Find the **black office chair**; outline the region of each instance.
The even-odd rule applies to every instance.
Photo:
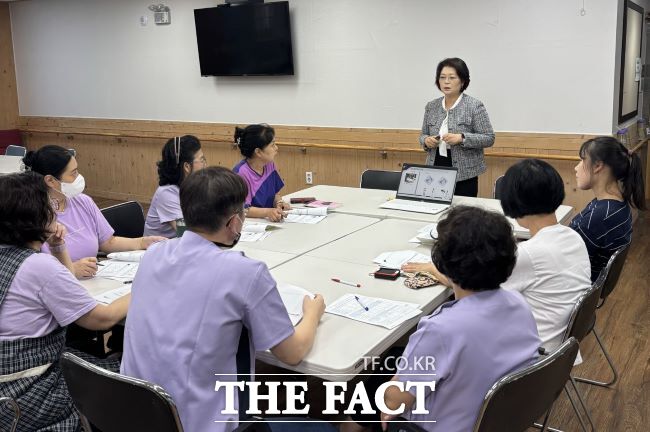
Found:
[[[114,235],[122,237],[133,238],[142,237],[144,232],[145,217],[142,206],[137,201],[129,201],[124,203],[119,204],[102,209],[101,212],[114,230]]]
[[[171,397],[160,387],[149,382],[124,376],[101,368],[67,352],[62,354],[61,363],[62,371],[71,397],[80,414],[82,425],[89,432],[91,424],[104,432],[133,432],[140,431],[179,432],[183,431],[176,407]]]
[[[8,145],[5,151],[5,155],[8,156],[18,156],[23,157],[25,156],[27,151],[26,147],[15,145]]]
[[[552,406],[554,402],[565,387],[578,351],[578,343],[574,337],[566,341],[555,351],[546,356],[541,357],[537,362],[519,371],[506,375],[495,383],[486,394],[473,429],[474,432],[521,432],[526,430],[539,418],[546,413],[542,430],[546,430]],[[413,432],[423,432],[422,428],[410,423],[393,422],[389,423],[388,432],[406,431]]]
[[[505,175],[500,175],[495,181],[493,191],[493,198],[496,199],[501,199],[502,195],[502,183],[504,176]]]
[[[599,302],[596,307],[597,310],[602,307],[606,299],[616,286],[624,265],[629,249],[629,244],[618,249],[610,258],[607,265],[601,272],[597,280],[594,284],[600,288]],[[609,366],[612,373],[612,378],[608,381],[600,381],[579,377],[574,377],[575,381],[603,387],[611,387],[618,379],[618,373],[611,357],[604,345],[595,326],[595,315],[594,321],[589,331],[593,333],[600,348]]]
[[[141,432],[145,431],[168,432],[184,432],[174,400],[163,388],[147,381],[129,377],[103,369],[68,352],[64,352],[61,359],[61,367],[68,389],[75,406],[80,414],[81,422],[84,431],[92,431],[91,425],[105,432]],[[268,425],[262,421],[251,421],[239,425],[234,432],[270,432]]]
[[[401,171],[395,171],[375,170],[369,169],[362,172],[361,179],[360,188],[386,190],[397,191],[401,177]]]
[[[7,405],[12,409],[13,413],[13,420],[11,428],[8,432],[14,432],[16,431],[21,414],[20,408],[14,399],[7,397],[0,397],[0,407]]]

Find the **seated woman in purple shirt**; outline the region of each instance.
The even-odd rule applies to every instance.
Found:
[[[157,164],[158,169],[159,185],[152,199],[150,208],[147,214],[144,231],[144,235],[156,235],[168,238],[176,237],[176,220],[183,218],[179,198],[179,186],[190,173],[205,168],[207,161],[201,149],[201,144],[197,137],[188,135],[171,139],[162,148],[162,158]]]
[[[69,255],[73,262],[73,273],[77,278],[92,277],[97,272],[96,256],[99,250],[106,253],[145,249],[155,242],[166,238],[155,236],[136,238],[117,237],[97,206],[90,197],[82,193],[85,187],[85,180],[78,170],[77,161],[70,151],[62,147],[54,145],[47,145],[36,151],[29,151],[23,159],[25,166],[30,170],[44,176],[45,183],[49,188],[50,199],[56,211],[58,222],[66,227],[68,234],[67,242]],[[42,251],[49,252],[49,248],[45,244]]]
[[[188,431],[226,432],[236,428],[238,416],[222,412],[226,405],[226,390],[215,391],[215,381],[236,381],[237,369],[236,355],[242,333],[247,330],[249,341],[245,345],[250,359],[255,359],[255,351],[269,350],[280,360],[288,364],[298,364],[310,350],[325,306],[322,296],[303,298],[303,320],[294,329],[278,292],[275,281],[264,263],[245,257],[242,252],[230,250],[240,237],[246,213],[244,205],[248,190],[244,180],[231,171],[222,167],[210,167],[190,175],[180,186],[180,201],[187,229],[181,237],[156,244],[144,255],[133,283],[133,298],[125,330],[124,353],[121,372],[126,375],[147,380],[162,386],[172,397],[177,405],[183,428]],[[278,430],[311,430],[309,424],[297,424],[294,429],[284,427]]]
[[[274,222],[281,221],[286,214],[284,210],[290,209],[289,205],[281,200],[277,194],[283,188],[284,184],[277,171],[273,161],[278,152],[277,146],[274,141],[275,133],[271,126],[264,124],[254,124],[242,129],[236,126],[234,138],[244,158],[232,170],[241,176],[246,182],[248,186],[248,192],[245,203],[248,208],[248,216],[254,218],[266,218]]]
[[[65,228],[56,222],[56,213],[51,207],[47,188],[40,175],[30,172],[0,176],[0,283],[0,395],[15,398],[22,413],[18,428],[19,432],[77,430],[79,426],[79,418],[67,390],[59,364],[59,358],[64,350],[66,327],[73,322],[89,330],[106,330],[126,316],[130,295],[126,295],[107,306],[98,304],[79,283],[66,267],[71,263],[66,247]],[[93,358],[78,352],[73,353],[106,369],[118,371],[120,362]],[[10,430],[13,417],[8,410],[0,410],[0,431]],[[45,242],[50,246],[51,254],[38,253]]]
[[[447,276],[455,295],[455,300],[445,303],[430,315],[422,318],[397,363],[397,372],[392,380],[405,384],[409,381],[430,384],[423,392],[426,414],[413,414],[416,391],[415,386],[404,392],[395,386],[389,386],[383,396],[387,409],[396,410],[403,404],[406,411],[401,415],[428,431],[463,432],[472,430],[485,395],[494,383],[505,375],[533,363],[536,359],[540,343],[534,318],[526,302],[519,293],[499,288],[510,276],[516,262],[516,246],[511,226],[504,216],[475,207],[458,206],[453,208],[445,219],[438,224],[438,239],[432,250],[432,260],[441,273]],[[359,424],[345,423],[344,431],[364,430]],[[371,420],[367,416],[352,417],[359,422]],[[374,376],[365,388],[372,395],[370,388],[375,380]],[[388,421],[394,417],[382,413],[381,420]],[[435,392],[430,388],[431,381],[435,381]]]

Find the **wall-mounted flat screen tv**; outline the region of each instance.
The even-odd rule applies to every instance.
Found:
[[[287,1],[267,3],[258,3],[199,9],[194,10],[201,76],[283,75],[294,75],[289,6]]]

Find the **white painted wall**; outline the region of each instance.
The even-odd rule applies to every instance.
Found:
[[[473,78],[467,93],[484,100],[496,130],[580,133],[611,133],[613,117],[617,2],[610,0],[587,0],[586,15],[580,16],[581,0],[291,0],[296,77],[200,77],[192,9],[217,5],[215,0],[161,0],[171,7],[172,26],[154,26],[148,0],[31,0],[11,4],[14,48],[21,115],[115,118],[245,123],[262,121],[277,124],[359,127],[420,128],[425,102],[439,95],[434,85],[435,66],[443,57],[458,56],[467,60]],[[140,27],[139,16],[149,15],[149,26]]]

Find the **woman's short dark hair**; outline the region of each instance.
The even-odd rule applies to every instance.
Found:
[[[248,191],[247,183],[241,177],[230,170],[223,167],[209,167],[193,173],[180,185],[180,203],[182,212],[187,228],[191,230],[213,233],[219,230],[233,214],[242,211]]]
[[[57,145],[47,145],[35,151],[31,151],[27,152],[23,159],[24,165],[32,171],[42,175],[42,176],[51,175],[59,180],[64,171],[73,156],[70,150]]]
[[[565,197],[564,184],[560,174],[547,162],[537,159],[525,159],[511,166],[506,172],[501,181],[501,204],[505,215],[514,218],[519,218],[531,215],[537,215],[554,213],[562,203]]]
[[[41,175],[33,172],[22,173],[0,176],[0,230],[0,244],[25,247],[32,242],[45,242],[49,236],[48,227],[56,217],[50,203],[47,187]]]
[[[244,128],[237,127],[235,128],[234,139],[238,146],[242,155],[246,158],[251,158],[257,148],[262,150],[274,140],[275,132],[273,128],[267,124],[252,124],[254,125],[249,125]]]
[[[470,82],[470,75],[469,70],[466,64],[462,59],[458,58],[446,58],[439,63],[436,70],[436,85],[440,91],[441,87],[439,82],[442,69],[445,67],[450,67],[454,69],[462,82],[461,93],[465,91],[468,87]]]
[[[474,291],[482,291],[498,289],[501,284],[506,281],[511,274],[516,261],[516,246],[511,225],[503,215],[476,207],[458,206],[453,208],[443,220],[437,225],[438,238],[432,249],[432,259],[437,268],[452,281],[464,289]]]
[[[632,206],[641,210],[646,210],[644,184],[640,157],[635,153],[629,152],[626,147],[613,137],[606,136],[602,136],[588,140],[582,144],[579,153],[580,158],[584,160],[588,157],[593,165],[594,163],[601,162],[609,167],[616,180],[620,182],[622,189],[622,194],[625,201]]]
[[[185,175],[183,168],[184,163],[193,164],[196,153],[201,149],[201,143],[197,137],[190,135],[180,136],[168,140],[162,149],[162,159],[157,163],[159,180],[159,186],[172,185],[179,185],[183,182]]]

